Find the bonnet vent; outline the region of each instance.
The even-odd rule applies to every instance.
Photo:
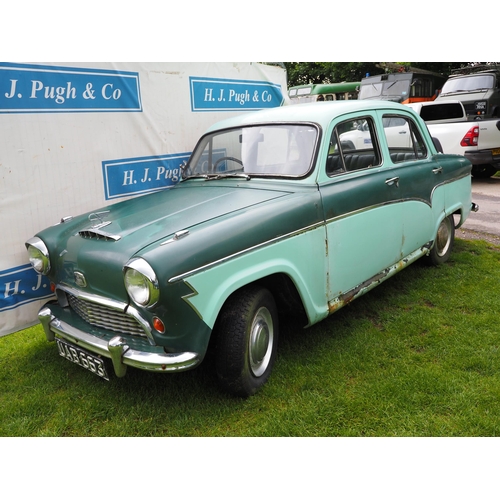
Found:
[[[78,233],[82,238],[89,239],[99,240],[112,241],[117,241],[121,239],[121,236],[105,232],[98,229],[88,229],[79,231]]]

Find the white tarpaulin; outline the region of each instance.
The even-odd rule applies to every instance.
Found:
[[[94,63],[34,64],[0,63],[0,224],[2,247],[0,254],[0,337],[37,323],[37,310],[51,295],[49,281],[31,270],[24,243],[39,230],[59,222],[63,217],[89,211],[134,196],[173,186],[179,179],[179,167],[188,157],[199,137],[209,125],[231,115],[282,105],[286,95],[286,73],[281,67],[256,63]]]

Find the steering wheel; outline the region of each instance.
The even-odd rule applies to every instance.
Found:
[[[242,161],[237,158],[229,156],[224,156],[215,161],[213,168],[214,173],[215,172],[217,167],[221,162],[226,160],[233,161],[240,164],[243,168],[243,164]]]

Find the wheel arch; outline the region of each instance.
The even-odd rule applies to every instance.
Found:
[[[466,216],[464,213],[464,209],[463,205],[458,205],[460,206],[450,207],[445,211],[442,212],[438,218],[436,218],[434,226],[434,235],[436,235],[442,222],[449,216],[453,216],[454,224],[454,230],[458,229],[466,220]],[[429,247],[432,248],[435,243],[435,236],[432,241],[432,245]]]
[[[231,272],[227,269],[223,276],[215,270],[211,272],[212,278],[208,276],[193,276],[185,279],[194,292],[184,298],[197,312],[202,319],[210,328],[214,327],[217,319],[224,305],[233,294],[246,287],[253,285],[257,285],[268,289],[275,299],[280,314],[297,314],[305,326],[314,323],[328,315],[326,295],[322,294],[323,302],[321,302],[321,296],[318,292],[319,288],[326,289],[317,281],[314,287],[315,277],[309,276],[307,280],[303,277],[303,273],[289,262],[282,261],[272,263],[258,264],[255,269],[243,266]]]
[[[265,276],[257,280],[252,282],[244,286],[259,286],[268,289],[275,299],[279,314],[282,315],[286,314],[292,316],[298,320],[303,327],[309,322],[303,302],[296,285],[290,277],[291,276],[281,272]]]

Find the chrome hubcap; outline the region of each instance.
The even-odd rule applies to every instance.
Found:
[[[438,230],[436,240],[436,248],[438,256],[443,256],[448,250],[451,243],[451,223],[449,218],[445,218],[441,223]]]
[[[258,310],[254,318],[251,328],[249,342],[249,358],[251,371],[256,377],[261,376],[267,368],[271,357],[274,335],[272,317],[268,309],[263,307]]]

